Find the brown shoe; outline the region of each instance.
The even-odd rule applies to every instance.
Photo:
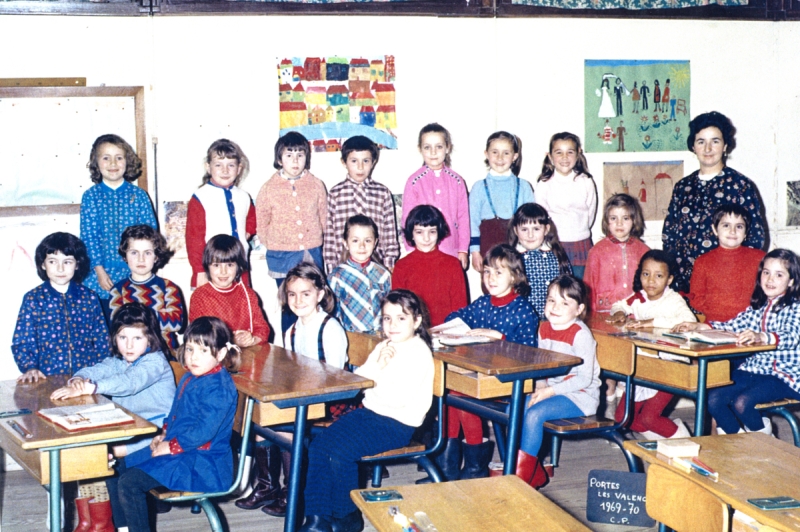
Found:
[[[276,517],[285,517],[287,504],[288,488],[285,487],[280,490],[280,494],[273,502],[262,507],[261,511],[269,515]]]
[[[280,483],[279,479],[281,466],[281,454],[279,449],[276,445],[256,446],[254,470],[256,476],[254,488],[249,496],[235,501],[236,507],[247,510],[252,510],[274,502],[280,492]]]

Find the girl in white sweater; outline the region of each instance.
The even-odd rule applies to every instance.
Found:
[[[351,490],[358,488],[358,462],[362,456],[373,455],[407,445],[415,429],[421,425],[432,403],[434,370],[427,316],[418,297],[408,290],[393,290],[383,298],[381,320],[383,332],[387,339],[376,346],[364,364],[354,372],[373,381],[375,386],[365,391],[362,408],[351,411],[337,420],[310,444],[308,454],[309,462],[305,492],[305,522],[300,532],[330,532],[334,530],[363,530],[363,518],[349,496]]]
[[[681,322],[695,322],[696,318],[681,295],[670,288],[677,265],[671,254],[661,250],[650,250],[642,256],[634,280],[634,293],[627,299],[612,304],[610,322],[624,325],[628,328],[657,327],[670,329]],[[657,439],[673,437],[689,437],[688,431],[679,418],[675,422],[662,414],[673,398],[673,394],[641,386],[635,386],[635,406],[630,429],[642,433],[649,439]],[[615,416],[618,421],[623,418],[625,406],[624,395],[617,407]]]

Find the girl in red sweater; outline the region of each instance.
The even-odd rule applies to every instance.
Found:
[[[438,245],[451,233],[442,213],[436,207],[429,205],[418,205],[409,212],[404,229],[404,235],[409,245],[415,248],[412,252],[397,261],[392,277],[392,289],[407,289],[415,293],[427,306],[430,316],[431,326],[441,325],[450,313],[468,305],[465,278],[458,259],[439,250]]]
[[[189,318],[190,322],[202,316],[211,316],[220,318],[232,330],[235,344],[242,348],[267,342],[270,330],[260,307],[257,294],[242,281],[242,276],[249,268],[244,248],[238,239],[229,235],[219,234],[210,239],[203,252],[203,267],[210,282],[196,289],[190,300]]]

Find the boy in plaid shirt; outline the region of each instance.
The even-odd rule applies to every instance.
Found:
[[[342,237],[346,221],[351,217],[358,214],[364,215],[374,220],[378,228],[378,243],[375,251],[378,259],[391,271],[400,254],[392,195],[387,187],[374,181],[370,175],[378,161],[379,153],[377,145],[367,137],[355,136],[346,140],[342,147],[342,163],[347,171],[346,179],[333,187],[328,194],[327,203],[327,221],[324,235],[323,256],[326,270],[328,274],[346,258],[343,253],[345,249]]]

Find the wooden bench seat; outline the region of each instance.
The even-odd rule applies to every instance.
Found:
[[[763,410],[773,408],[786,406],[790,405],[799,404],[800,401],[792,399],[787,398],[781,400],[768,403],[763,403],[756,405],[756,409]]]
[[[792,432],[795,447],[800,447],[800,427],[796,418],[789,408],[800,403],[800,401],[790,398],[786,398],[781,400],[756,405],[756,409],[764,412],[777,414],[784,418],[789,425]]]
[[[545,422],[545,427],[552,431],[560,433],[566,433],[578,430],[590,429],[615,426],[615,420],[610,420],[602,416],[579,416],[581,417],[566,418]]]
[[[157,500],[164,500],[176,497],[192,496],[196,496],[200,495],[200,492],[189,492],[185,491],[169,490],[168,488],[161,486],[150,490],[150,494],[154,496]]]
[[[362,457],[362,460],[369,460],[381,458],[390,458],[394,456],[419,453],[425,451],[426,448],[424,444],[413,441],[407,446],[395,449],[374,455],[366,456]]]

